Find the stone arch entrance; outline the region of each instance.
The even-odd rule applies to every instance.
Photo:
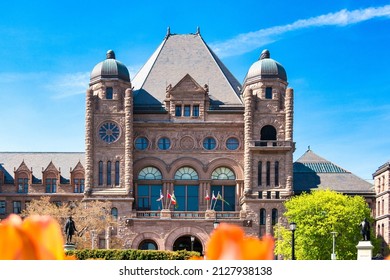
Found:
[[[203,247],[201,242],[196,236],[190,235],[184,235],[179,237],[178,237],[173,244],[173,251],[183,250],[192,251],[196,251],[202,254],[203,254]]]
[[[166,237],[165,242],[165,248],[168,250],[191,250],[191,236],[194,236],[193,250],[200,252],[203,256],[205,248],[205,245],[209,238],[209,233],[205,231],[205,229],[201,227],[195,226],[185,226],[183,227],[179,227],[175,229]]]

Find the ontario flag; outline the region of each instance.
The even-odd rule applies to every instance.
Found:
[[[209,201],[210,199],[210,197],[208,193],[207,193],[205,197],[205,200]]]
[[[167,196],[168,198],[169,200],[170,198],[170,204],[174,205],[175,209],[176,208],[178,207],[176,198],[174,194],[174,192],[171,193],[173,194],[169,194],[169,192]]]

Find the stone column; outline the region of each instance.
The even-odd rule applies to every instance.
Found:
[[[93,91],[90,87],[86,93],[86,118],[85,125],[86,129],[85,140],[85,193],[90,193],[92,189],[93,183],[93,168],[94,170],[93,161],[93,139],[94,141],[93,133],[94,127],[93,129],[94,124],[93,119]]]
[[[132,112],[133,108],[132,91],[129,87],[125,92],[125,181],[124,186],[126,190],[134,195],[133,186],[133,116]]]
[[[288,88],[286,91],[285,107],[286,113],[285,115],[286,129],[285,133],[286,137],[285,141],[290,141],[293,146],[293,114],[294,110],[293,105],[293,96],[294,96],[292,88]],[[286,184],[286,188],[289,193],[292,194],[293,186],[292,187],[293,179],[293,158],[292,154],[294,149],[292,145],[291,148],[289,152],[287,152],[286,160],[285,164]]]
[[[249,194],[252,190],[252,155],[250,149],[250,142],[253,136],[253,110],[252,106],[253,102],[252,101],[253,99],[252,90],[247,88],[244,93],[244,102],[245,106],[244,119],[244,194]]]

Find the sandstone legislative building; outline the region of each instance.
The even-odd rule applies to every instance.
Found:
[[[135,77],[131,78],[125,65],[118,60],[114,51],[107,51],[105,59],[96,65],[91,72],[89,87],[86,92],[85,141],[85,153],[1,153],[3,165],[0,170],[0,217],[20,211],[29,200],[45,195],[52,196],[52,201],[63,202],[100,199],[112,201],[111,213],[119,220],[115,233],[124,240],[126,248],[145,248],[166,250],[189,249],[190,237],[194,237],[193,242],[195,249],[202,252],[216,221],[235,223],[244,227],[247,233],[259,236],[272,233],[273,227],[277,222],[283,222],[283,202],[294,194],[293,165],[293,154],[295,147],[293,136],[293,124],[294,104],[293,89],[288,87],[287,73],[282,65],[272,58],[268,50],[261,51],[259,60],[248,66],[247,74],[241,85],[204,41],[199,32],[181,35],[173,34],[168,30],[166,37]],[[349,191],[364,195],[371,204],[376,195],[367,182],[357,179]],[[337,173],[349,173],[344,170],[335,169]]]

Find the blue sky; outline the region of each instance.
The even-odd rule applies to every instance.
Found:
[[[364,179],[372,179],[372,173],[381,165],[390,159],[390,130],[388,126],[390,115],[390,54],[390,1],[289,1],[285,0],[273,1],[142,1],[28,1],[3,2],[0,12],[0,151],[48,151],[84,151],[84,128],[85,92],[88,86],[90,72],[97,63],[103,60],[108,49],[114,49],[117,58],[129,68],[132,78],[162,41],[169,26],[172,33],[195,33],[198,26],[204,40],[209,44],[241,83],[248,69],[258,58],[263,49],[269,49],[272,57],[286,68],[289,84],[295,93],[294,138],[296,145],[294,160],[302,156],[309,146],[316,153]]]

